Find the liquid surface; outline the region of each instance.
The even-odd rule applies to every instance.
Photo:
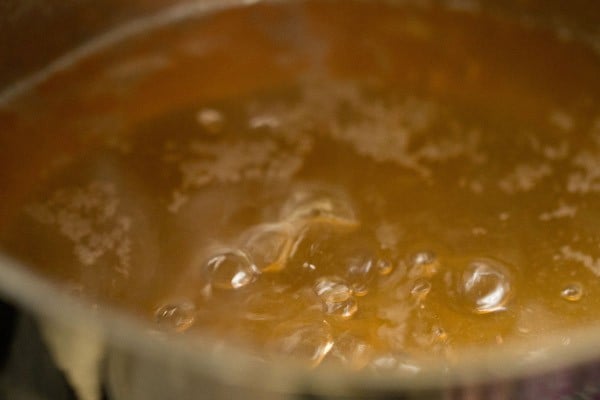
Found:
[[[2,160],[8,192],[2,216],[2,249],[58,281],[75,294],[92,298],[101,306],[120,306],[147,319],[152,329],[178,334],[206,334],[249,347],[261,359],[288,355],[310,366],[337,362],[353,370],[419,370],[418,360],[426,356],[452,362],[467,346],[500,349],[509,343],[559,332],[569,344],[569,329],[597,323],[600,302],[600,66],[597,54],[577,42],[560,40],[551,33],[522,27],[489,15],[462,10],[425,9],[359,2],[306,2],[261,4],[195,17],[127,40],[82,61],[0,108],[0,129],[8,150]]]

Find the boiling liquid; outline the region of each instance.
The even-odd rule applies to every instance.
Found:
[[[8,142],[3,154],[4,178],[14,190],[6,195],[2,241],[4,250],[101,306],[119,306],[146,318],[154,329],[176,333],[212,335],[247,347],[261,358],[286,355],[312,366],[334,362],[356,370],[418,369],[419,356],[454,360],[465,347],[500,348],[508,343],[551,333],[596,323],[600,300],[600,209],[597,205],[600,188],[600,75],[597,55],[580,43],[560,41],[551,32],[525,28],[481,12],[392,6],[378,2],[306,2],[262,4],[194,17],[128,39],[83,60],[1,107],[0,124]]]

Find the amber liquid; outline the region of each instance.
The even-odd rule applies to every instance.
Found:
[[[212,335],[249,346],[261,358],[287,354],[313,366],[336,361],[352,369],[390,369],[418,356],[454,360],[465,347],[500,348],[512,342],[561,331],[568,345],[569,329],[596,323],[600,304],[600,109],[599,56],[579,42],[560,40],[551,32],[522,27],[485,13],[394,6],[375,2],[303,2],[247,6],[189,18],[123,41],[86,58],[1,107],[0,123],[7,142],[4,159],[5,180],[12,188],[2,213],[4,250],[100,306],[119,306],[147,319],[153,329],[176,333]]]

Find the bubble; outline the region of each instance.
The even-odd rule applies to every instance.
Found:
[[[441,327],[435,325],[432,329],[432,339],[437,342],[444,342],[448,339],[448,335],[446,331]]]
[[[409,257],[408,264],[410,269],[409,274],[410,278],[425,277],[429,278],[436,274],[439,268],[439,261],[436,254],[430,251],[421,251],[416,253]]]
[[[357,302],[353,296],[353,291],[349,286],[345,280],[336,276],[328,276],[317,279],[313,287],[314,292],[319,296],[323,304],[323,310],[326,314],[343,319],[349,319],[355,314],[358,308]]]
[[[322,320],[313,321],[309,320],[296,320],[283,322],[274,328],[268,347],[269,347],[272,353],[279,355],[291,356],[311,367],[315,367],[319,365],[330,351],[334,344],[330,326],[326,321]]]
[[[369,290],[369,285],[378,273],[377,267],[377,263],[370,252],[359,250],[345,260],[346,268],[346,277],[351,284],[354,294],[358,296],[363,296],[367,294]]]
[[[244,235],[243,246],[247,253],[254,262],[260,272],[265,272],[278,271],[285,268],[286,264],[292,245],[292,231],[290,226],[286,224],[264,224],[254,228]]]
[[[348,199],[343,194],[327,188],[321,187],[312,187],[294,192],[284,205],[281,212],[282,219],[290,221],[305,223],[324,223],[343,228],[356,228],[359,224],[353,208]]]
[[[377,261],[377,265],[376,265],[378,273],[382,276],[386,276],[390,274],[392,272],[393,268],[393,264],[390,259],[385,258],[381,258]]]
[[[328,276],[317,279],[313,287],[314,291],[321,299],[324,303],[338,303],[343,302],[351,298],[353,293],[352,289],[348,285],[346,281],[341,278],[334,276]]]
[[[378,276],[375,260],[371,244],[360,232],[341,232],[335,228],[321,224],[309,226],[301,230],[290,252],[289,271],[296,271],[295,279],[313,280],[320,276],[334,275],[344,279],[346,284],[359,296],[366,294],[371,281]]]
[[[246,253],[240,250],[230,249],[223,249],[214,255],[205,262],[204,267],[205,271],[208,275],[208,280],[212,286],[221,289],[238,289],[251,283],[255,280],[257,271],[255,266]]]
[[[300,256],[300,261],[306,261],[315,266],[320,275],[334,275],[344,279],[346,285],[350,287],[356,296],[363,296],[367,294],[373,282],[380,274],[380,268],[384,270],[390,268],[383,260],[380,264],[377,252],[379,248],[378,244],[372,236],[360,231],[340,232],[323,225],[306,228],[302,234],[302,241],[296,248],[295,254]]]
[[[367,367],[373,356],[373,348],[369,343],[353,335],[348,332],[344,332],[335,339],[335,342],[330,353],[331,357],[341,361],[343,365],[351,370],[357,371]]]
[[[411,295],[419,301],[423,301],[431,290],[431,283],[427,280],[422,278],[418,278],[413,284],[411,290]]]
[[[193,303],[186,301],[176,302],[161,305],[155,312],[155,321],[161,329],[170,330],[177,332],[183,332],[192,326],[195,320],[195,315],[196,309]]]
[[[208,134],[215,135],[221,132],[223,128],[224,124],[224,118],[221,112],[214,109],[206,108],[197,112],[196,117],[197,122],[203,127]]]
[[[577,302],[582,298],[583,294],[583,286],[579,283],[571,283],[564,288],[561,292],[561,297],[566,300],[570,302]]]
[[[486,314],[505,310],[505,307],[511,295],[511,281],[506,267],[502,262],[488,258],[479,258],[473,260],[468,263],[462,273],[458,288],[458,292],[461,297],[463,302],[474,312],[478,314]]]
[[[341,302],[323,302],[323,309],[325,313],[332,316],[343,320],[350,319],[358,310],[358,305],[356,299],[353,297],[351,297],[346,300]]]

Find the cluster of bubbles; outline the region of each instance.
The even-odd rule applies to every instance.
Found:
[[[311,242],[313,232],[320,229],[329,230],[333,235],[357,229],[360,225],[353,208],[348,200],[343,194],[325,187],[306,187],[293,193],[282,206],[277,221],[254,226],[239,235],[233,246],[213,247],[204,250],[194,264],[194,271],[201,276],[202,286],[197,289],[209,296],[214,290],[225,291],[237,291],[254,283],[263,275],[280,273],[286,269],[293,269],[289,265],[305,247],[316,250],[316,244]],[[349,258],[346,276],[334,274],[319,275],[324,269],[303,261],[296,269],[317,273],[312,287],[300,289],[291,294],[290,302],[297,305],[295,315],[288,315],[281,310],[282,294],[289,296],[288,288],[275,286],[251,292],[244,300],[244,318],[250,321],[284,321],[274,326],[268,350],[278,354],[289,354],[314,366],[319,364],[328,353],[341,357],[340,347],[345,341],[354,343],[347,334],[334,346],[332,329],[327,319],[347,320],[353,317],[359,308],[356,297],[367,295],[368,284],[375,274],[384,276],[393,270],[392,261],[383,258],[373,259],[366,253]],[[159,326],[177,332],[183,332],[194,324],[195,305],[186,300],[162,305],[155,311],[155,319]],[[368,353],[364,348],[366,344],[359,343],[360,352]]]
[[[376,240],[370,241],[361,236],[360,222],[348,198],[342,193],[324,187],[305,187],[294,192],[284,203],[276,221],[254,226],[237,236],[230,246],[208,248],[193,262],[193,268],[202,278],[198,291],[209,297],[216,291],[241,294],[240,310],[232,310],[230,318],[238,318],[249,323],[267,323],[269,337],[264,347],[266,355],[290,356],[313,367],[325,362],[337,361],[354,370],[368,367],[374,370],[386,369],[393,364],[396,369],[418,369],[415,365],[397,357],[390,362],[389,349],[374,347],[373,340],[355,333],[348,321],[358,318],[363,302],[362,298],[374,291],[376,298],[385,297],[396,302],[399,308],[422,304],[441,283],[449,307],[457,307],[476,316],[506,311],[515,291],[514,267],[494,258],[476,257],[456,260],[441,258],[432,251],[421,250],[402,257],[385,251]],[[155,312],[156,321],[161,328],[181,333],[194,325],[198,310],[191,300],[162,304]],[[444,330],[437,322],[427,328],[432,342],[447,342],[451,333]],[[577,302],[583,294],[581,284],[575,283],[564,288],[561,295],[568,302]],[[407,313],[397,312],[397,325],[408,324]],[[376,317],[384,320],[394,320],[383,312]],[[393,335],[403,331],[390,329]]]

